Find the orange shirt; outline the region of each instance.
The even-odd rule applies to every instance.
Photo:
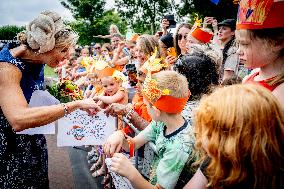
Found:
[[[152,120],[152,119],[148,113],[147,108],[143,101],[143,96],[140,95],[136,93],[133,98],[132,103],[134,110],[135,111],[144,119],[149,122],[153,121]]]

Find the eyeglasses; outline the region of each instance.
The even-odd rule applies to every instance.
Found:
[[[185,41],[187,37],[187,33],[186,35],[179,34],[177,35],[178,39],[178,40],[182,40],[183,37]]]
[[[101,47],[94,47],[94,49],[101,49]]]

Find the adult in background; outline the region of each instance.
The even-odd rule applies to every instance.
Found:
[[[174,18],[174,15],[165,15],[162,20],[161,24],[162,32],[163,32],[162,35],[166,35],[170,33],[173,34],[176,32],[176,23],[177,23]]]
[[[182,23],[177,29],[177,31],[174,37],[174,46],[176,50],[178,58],[179,58],[186,54],[187,53],[187,49],[186,45],[187,41],[187,36],[190,31],[192,27],[192,26],[186,23]]]
[[[53,67],[57,66],[61,60],[68,59],[78,37],[72,30],[65,26],[61,18],[56,12],[45,11],[40,14],[28,24],[26,30],[18,35],[19,45],[7,44],[0,53],[0,102],[1,108],[0,112],[1,116],[0,123],[0,188],[31,188],[38,189],[49,188],[48,177],[47,148],[45,137],[42,135],[19,135],[15,132],[30,128],[41,126],[52,122],[60,118],[78,108],[87,110],[88,109],[98,110],[96,103],[91,99],[81,100],[57,105],[29,108],[28,104],[32,95],[35,90],[42,90],[44,81],[44,64]]]
[[[236,74],[237,74],[239,61],[238,56],[236,52],[237,51],[237,47],[235,43],[235,37],[236,21],[233,19],[227,19],[217,24],[219,29],[218,32],[218,39],[220,42],[220,49],[222,50],[223,58],[221,69],[221,81],[230,78]]]

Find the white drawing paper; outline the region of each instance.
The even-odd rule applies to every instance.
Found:
[[[112,161],[111,162],[111,158],[106,158],[105,161],[106,164],[108,169],[109,170],[112,177],[112,180],[116,189],[134,189],[130,182],[127,178],[120,175],[114,172],[113,172],[110,170]]]
[[[33,93],[30,100],[29,107],[35,107],[46,106],[55,105],[60,103],[59,100],[58,100],[47,91],[39,90],[37,90],[33,92]],[[55,122],[53,122],[46,125],[34,128],[26,129],[20,132],[17,132],[17,134],[26,134],[30,135],[39,134],[55,134]]]
[[[115,118],[110,116],[108,118],[102,111],[93,116],[89,116],[87,112],[80,110],[76,110],[65,117],[58,120],[57,146],[61,147],[62,146],[71,146],[94,145],[103,145],[108,136],[112,134],[116,130],[115,123]]]

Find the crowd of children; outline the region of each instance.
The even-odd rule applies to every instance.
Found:
[[[84,97],[93,99],[109,115],[118,117],[117,131],[110,136],[104,146],[94,146],[87,156],[92,164],[91,169],[93,177],[101,176],[111,171],[127,178],[134,188],[204,188],[283,188],[284,142],[284,117],[283,113],[284,103],[284,60],[283,56],[284,44],[284,1],[253,1],[241,0],[237,21],[228,19],[218,23],[213,17],[206,17],[202,27],[197,23],[192,26],[182,22],[173,34],[167,29],[172,21],[167,26],[164,18],[162,24],[165,28],[155,36],[134,34],[125,40],[116,26],[111,26],[109,35],[97,36],[111,39],[111,44],[93,44],[91,51],[87,48],[80,49],[80,54],[61,64],[57,69],[61,78],[72,80],[85,91]],[[142,175],[133,165],[126,154],[133,155],[134,150],[141,149],[147,142],[153,142],[157,148],[151,165],[151,171]],[[124,117],[140,131],[135,137],[131,128],[124,124],[121,117]],[[104,162],[106,157],[111,157],[111,167],[108,171]],[[147,159],[148,154],[142,150],[141,157]],[[110,176],[106,176],[104,182],[106,188]],[[246,84],[233,85],[242,81]],[[213,31],[208,28],[211,23]],[[136,94],[131,93],[135,88]],[[188,176],[185,180],[185,171]]]

